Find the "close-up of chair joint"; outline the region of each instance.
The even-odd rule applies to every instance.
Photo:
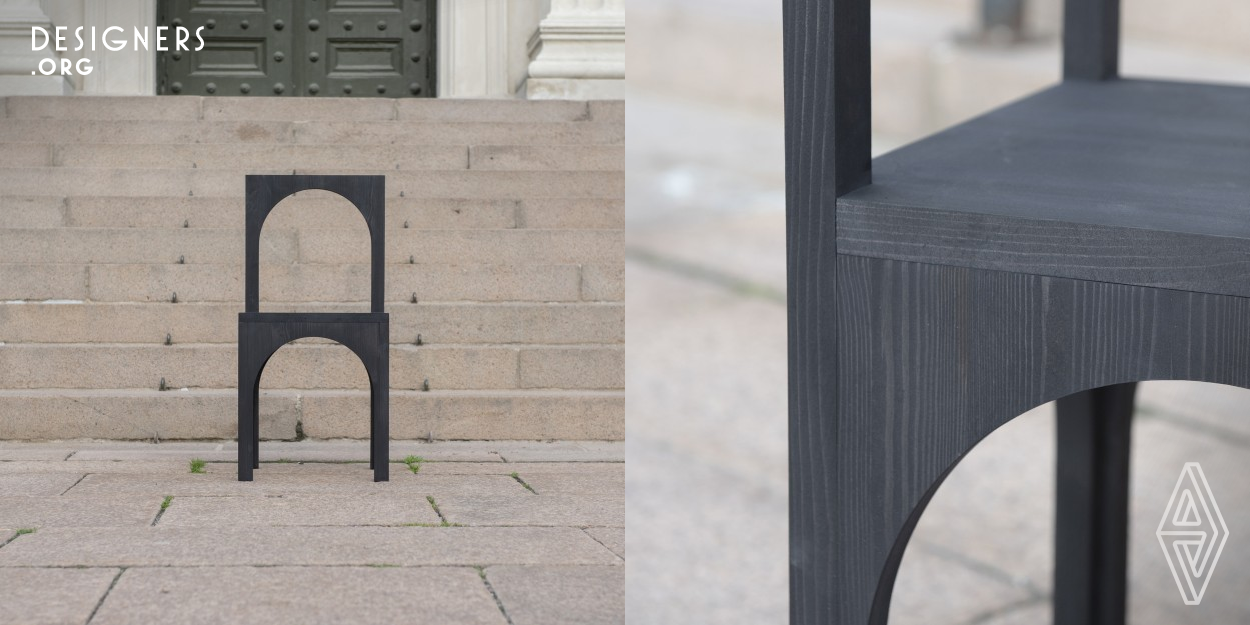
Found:
[[[1130,437],[1136,382],[1184,379],[1250,388],[1250,194],[1250,87],[1120,77],[1120,9],[1118,0],[1065,0],[1061,82],[873,159],[869,0],[786,0],[784,12],[789,356],[791,624],[886,624],[896,574],[914,528],[943,479],[974,446],[997,428],[1037,406],[1057,401],[1056,514],[1054,542],[1053,619],[1063,625],[1122,625],[1126,618]]]

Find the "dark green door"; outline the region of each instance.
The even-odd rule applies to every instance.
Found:
[[[434,0],[160,0],[158,24],[187,27],[192,33],[202,26],[203,50],[158,52],[158,93],[170,95],[412,97],[434,97]],[[193,35],[190,44],[193,49],[199,43]]]

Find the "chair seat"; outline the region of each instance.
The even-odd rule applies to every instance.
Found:
[[[302,312],[241,312],[239,316],[240,323],[383,323],[388,321],[390,315],[385,312],[368,312],[352,313],[342,312],[324,313]]]
[[[1142,80],[1114,80],[1102,82],[1068,81],[873,160],[873,183],[837,199],[838,253],[1246,296],[1250,293],[1250,88]]]

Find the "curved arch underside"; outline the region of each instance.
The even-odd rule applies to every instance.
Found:
[[[806,367],[795,375],[791,399],[791,571],[793,623],[885,623],[894,575],[911,532],[929,498],[953,465],[988,433],[1034,407],[1077,392],[1127,382],[1168,379],[1210,382],[1250,388],[1250,299],[1013,273],[838,255],[833,309],[825,312],[836,317],[835,363],[810,364],[811,353],[791,354]],[[813,353],[828,347],[829,336],[817,337]]]

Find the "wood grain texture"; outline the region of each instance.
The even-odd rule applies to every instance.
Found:
[[[1170,232],[1132,227],[1118,227],[1063,221],[1000,216],[977,213],[840,202],[838,220],[838,248],[845,254],[1018,272],[1041,275],[1239,296],[1250,296],[1250,241],[1238,238]]]
[[[806,609],[796,623],[885,623],[895,573],[911,530],[940,479],[971,447],[1002,424],[1038,405],[1081,391],[1122,383],[1158,379],[1196,380],[1250,387],[1250,299],[842,255],[837,258],[839,276],[835,314],[838,343],[835,398],[811,433],[834,429],[834,435],[799,433],[795,470],[802,479],[792,484],[792,507],[809,512],[809,524],[799,524],[796,540],[806,561],[829,563],[829,576],[794,589]]]
[[[841,253],[1243,296],[1250,291],[1250,153],[1250,88],[1145,81],[1115,81],[1103,83],[1066,83],[877,159],[874,184],[838,199],[838,246]]]
[[[1107,80],[1118,76],[1118,67],[1120,24],[1120,0],[1064,0],[1063,42],[1063,80]]]
[[[839,207],[903,207],[1060,222],[1250,239],[1250,100],[1250,88],[1151,81],[1121,80],[1106,82],[1073,82],[1061,84],[875,159],[873,184],[841,197]]]
[[[785,0],[783,4],[787,210],[789,390],[791,493],[822,492],[827,480],[823,455],[836,446],[836,429],[828,417],[835,401],[836,330],[829,322],[834,313],[836,278],[835,197],[871,182],[869,0]],[[790,498],[790,557],[791,619],[793,623],[830,623],[831,609],[823,590],[838,582],[836,564],[817,555],[827,552],[832,537],[819,530],[828,527],[835,511],[831,492],[823,496]]]

